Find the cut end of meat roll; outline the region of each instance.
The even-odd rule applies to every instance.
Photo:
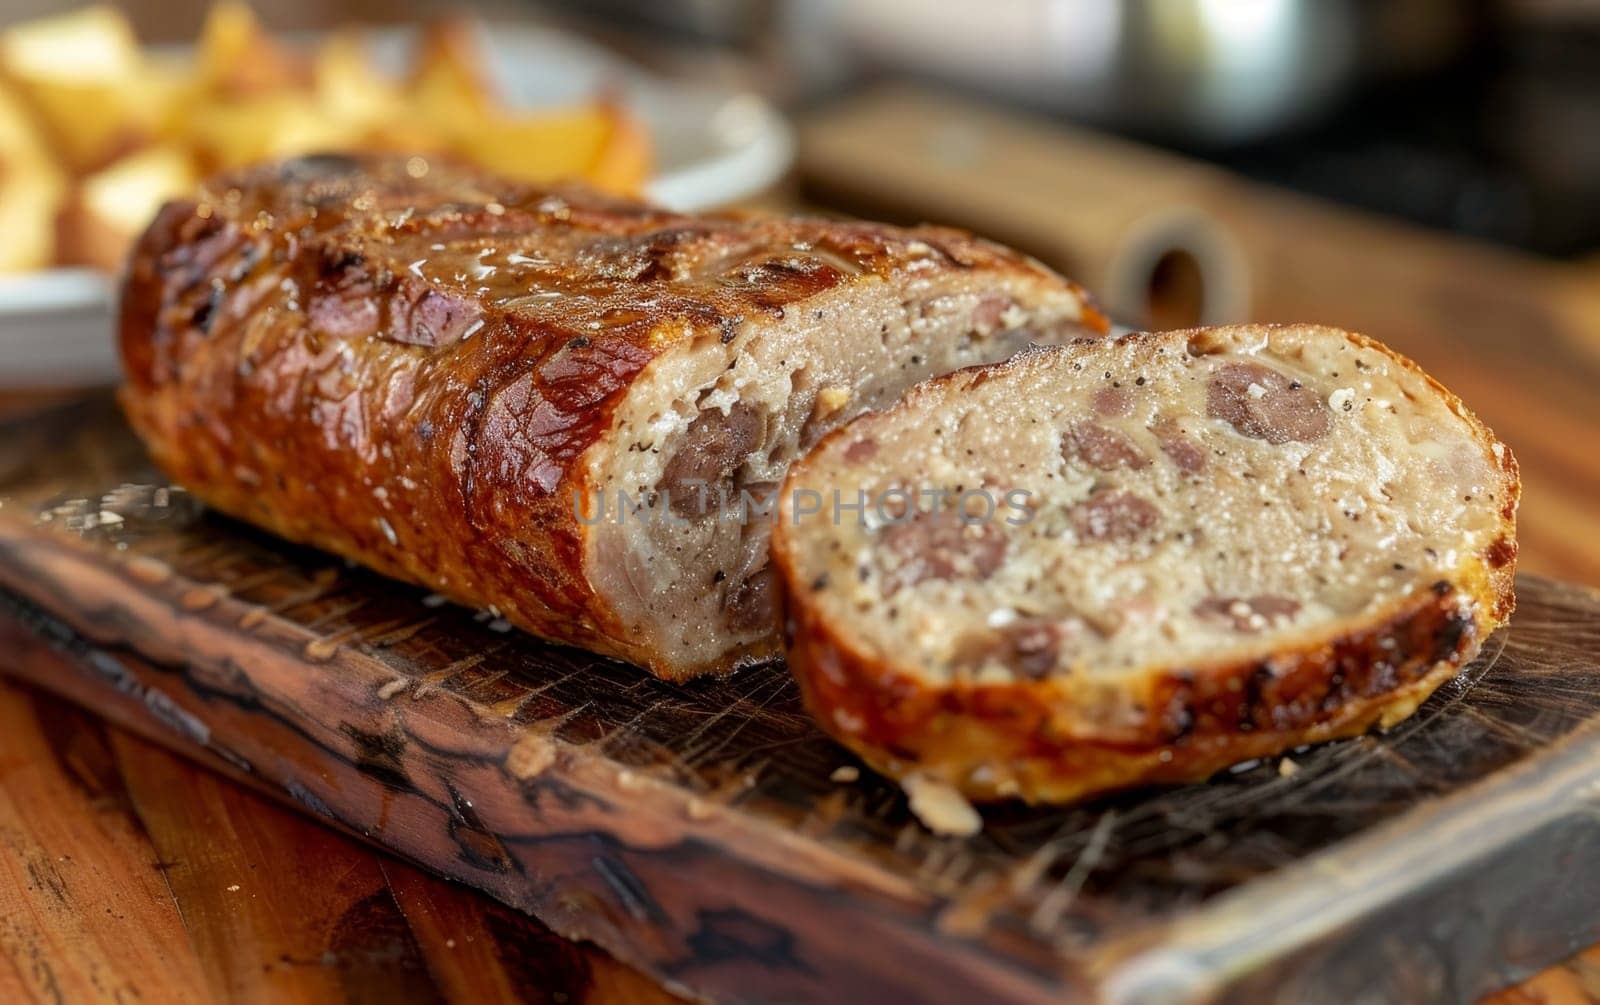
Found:
[[[1066,800],[1139,783],[1197,780],[1238,761],[1400,720],[1461,666],[1511,611],[1518,481],[1513,456],[1454,396],[1387,347],[1361,336],[1314,326],[1247,326],[1120,337],[1026,352],[1011,361],[930,380],[897,405],[841,428],[789,472],[773,549],[791,614],[789,661],[823,727],[887,773],[937,781],[978,799]],[[803,514],[795,500],[842,490],[867,502],[863,512]]]
[[[720,669],[779,655],[779,597],[768,551],[777,492],[790,464],[833,429],[864,411],[886,408],[918,381],[964,367],[1006,359],[1032,343],[1075,338],[1092,331],[1078,297],[1028,274],[1005,277],[988,273],[928,283],[912,275],[841,285],[774,317],[752,318],[729,337],[691,340],[662,355],[632,388],[609,438],[597,451],[583,518],[594,523],[588,546],[596,587],[609,598],[626,634],[654,650],[671,655],[674,667]]]

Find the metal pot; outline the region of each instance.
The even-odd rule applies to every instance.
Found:
[[[1480,5],[1446,0],[986,0],[980,3],[930,3],[925,0],[828,0],[824,17],[815,4],[797,0],[808,26],[825,31],[866,63],[941,77],[1124,131],[1191,143],[1229,144],[1258,138],[1308,119],[1368,77],[1434,68],[1464,52],[1480,26]]]

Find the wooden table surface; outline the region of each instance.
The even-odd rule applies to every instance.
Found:
[[[0,1001],[204,1001],[208,1000],[649,1002],[676,1000],[596,949],[565,942],[532,919],[332,831],[49,697],[0,680]],[[1108,282],[1120,231],[1167,196],[1227,221],[1238,258],[1252,269],[1246,313],[1254,317],[1342,322],[1391,341],[1453,386],[1510,442],[1522,463],[1527,489],[1522,524],[1524,568],[1600,584],[1600,268],[1556,265],[1384,224],[1243,186],[1168,158],[1052,132],[924,95],[894,94],[808,122],[801,169],[809,194],[857,210],[949,220],[1016,242],[1094,282]],[[1005,162],[962,182],[919,151],[916,129],[957,127],[1004,135]],[[1600,1004],[1600,946],[1493,998],[1496,1003]],[[1095,197],[1093,211],[1075,212],[1072,194],[1087,178],[1109,192],[1142,191],[1145,202]],[[861,149],[880,152],[864,171]]]
[[[464,887],[435,877],[348,838],[49,696],[0,677],[0,1002],[190,1002],[220,1000],[327,1002],[502,1001],[626,1003],[677,1001],[598,949],[564,941],[534,920]]]

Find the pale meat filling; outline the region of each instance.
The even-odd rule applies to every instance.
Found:
[[[710,662],[741,646],[773,647],[778,626],[775,575],[767,563],[772,517],[764,513],[792,461],[825,433],[865,410],[886,408],[916,381],[961,367],[1008,358],[1034,338],[1081,334],[1075,297],[1058,294],[1024,312],[1006,291],[912,282],[853,285],[788,309],[783,320],[755,319],[745,323],[728,343],[711,337],[659,358],[631,391],[594,478],[603,491],[604,513],[589,499],[588,518],[604,517],[593,529],[591,567],[631,633],[679,654],[684,662]],[[642,504],[648,512],[618,519],[619,506]]]
[[[1108,343],[1044,365],[1026,366],[946,395],[927,395],[850,443],[840,443],[808,475],[831,486],[861,487],[874,497],[895,486],[960,491],[981,487],[1000,505],[993,520],[980,521],[987,503],[968,497],[969,526],[950,508],[903,517],[869,510],[865,527],[851,520],[803,534],[814,602],[883,658],[940,676],[999,682],[1071,672],[1113,672],[1158,664],[1199,665],[1381,608],[1434,583],[1494,540],[1503,489],[1493,457],[1422,379],[1375,350],[1292,330],[1262,333]],[[1026,490],[1028,511],[1002,503],[1012,489]]]

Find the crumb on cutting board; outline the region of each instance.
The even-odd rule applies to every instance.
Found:
[[[974,807],[954,787],[923,775],[913,773],[902,780],[902,786],[908,797],[911,810],[927,828],[937,834],[953,836],[973,836],[982,829],[982,819]]]

